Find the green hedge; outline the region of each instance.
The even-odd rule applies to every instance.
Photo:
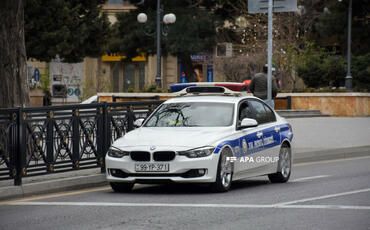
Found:
[[[304,61],[300,62],[296,67],[297,72],[299,77],[301,77],[305,83],[307,87],[312,88],[334,87],[338,88],[339,87],[344,86],[347,69],[346,57],[336,56],[327,56],[319,51],[314,54],[307,55],[304,57]],[[351,70],[351,74],[353,78],[353,87],[354,91],[370,92],[370,53],[363,56],[352,56]]]

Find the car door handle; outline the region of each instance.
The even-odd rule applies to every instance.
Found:
[[[275,127],[274,131],[275,129],[275,132],[279,132],[280,131],[280,127]]]
[[[257,135],[255,135],[259,138],[261,138],[263,134],[262,132],[257,132]]]

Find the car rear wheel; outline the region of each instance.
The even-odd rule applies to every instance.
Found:
[[[284,183],[288,181],[291,173],[292,158],[291,157],[291,150],[289,146],[285,144],[281,147],[280,152],[278,166],[278,170],[276,173],[268,175],[269,179],[272,183]]]
[[[231,186],[232,179],[233,173],[233,164],[230,159],[231,156],[232,158],[232,153],[230,149],[226,148],[222,150],[219,160],[218,165],[216,180],[211,186],[212,191],[217,192],[225,192],[229,190]]]
[[[114,182],[110,182],[110,184],[112,188],[115,192],[128,192],[132,191],[132,189],[134,185],[134,183],[130,183]]]

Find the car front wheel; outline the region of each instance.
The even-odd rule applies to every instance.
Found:
[[[289,146],[285,144],[281,147],[280,152],[278,166],[278,170],[276,173],[268,175],[269,179],[272,183],[284,183],[288,181],[291,173],[291,167],[292,163],[291,150]]]
[[[230,159],[231,156],[232,158],[232,153],[230,149],[226,148],[222,150],[219,160],[218,165],[216,180],[211,186],[212,191],[217,192],[225,192],[229,190],[231,186],[232,179],[233,173],[233,164]]]

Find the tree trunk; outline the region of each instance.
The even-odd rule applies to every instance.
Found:
[[[24,32],[24,4],[23,0],[0,0],[0,16],[1,20],[0,27],[0,102],[0,108],[3,108],[19,106],[25,106],[29,104],[29,87],[27,75],[27,71],[26,54]]]
[[[182,59],[181,60],[186,77],[188,83],[189,82],[196,82],[198,81],[196,73],[195,73],[191,58],[189,54],[181,54],[178,56]]]

